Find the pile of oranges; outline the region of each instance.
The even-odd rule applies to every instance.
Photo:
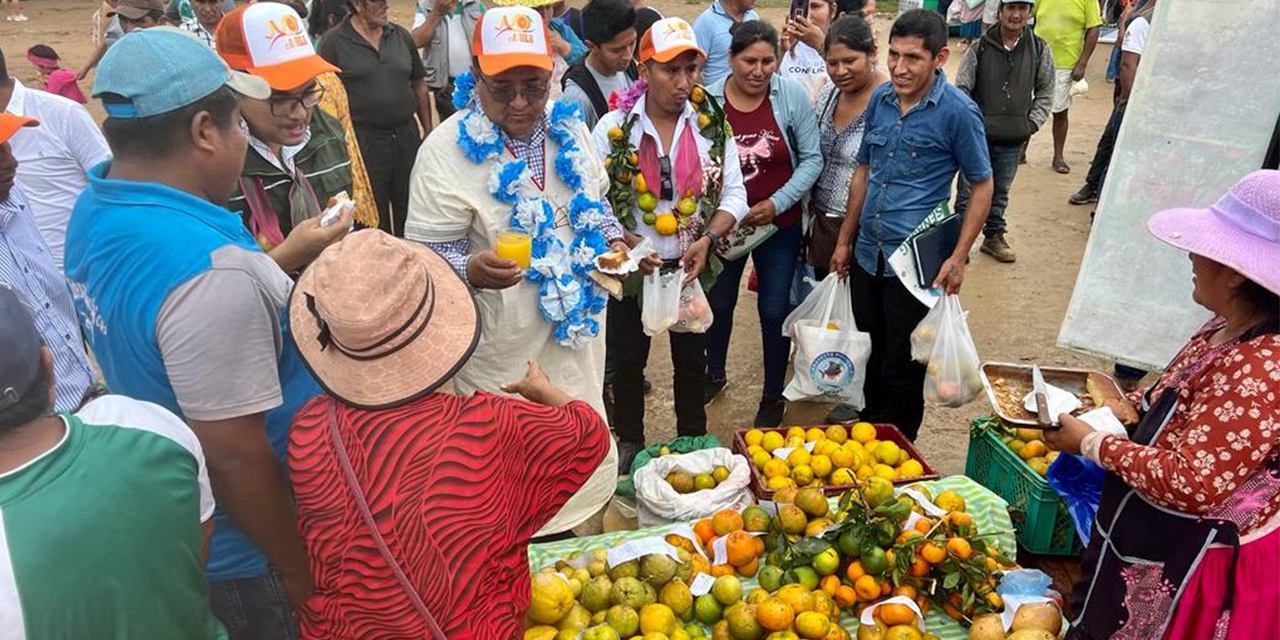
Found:
[[[730,509],[717,512],[712,517],[697,521],[693,526],[693,530],[703,547],[707,558],[695,552],[692,541],[685,537],[674,534],[665,535],[666,542],[691,553],[695,573],[703,572],[715,577],[730,575],[752,577],[757,574],[766,551],[764,537],[752,534],[768,532],[773,518],[760,506],[750,506],[740,513]],[[715,545],[720,538],[724,538],[726,562],[712,565],[705,558],[716,559]]]

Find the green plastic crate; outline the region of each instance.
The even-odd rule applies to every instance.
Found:
[[[996,493],[1008,502],[1020,545],[1032,553],[1051,555],[1077,555],[1079,546],[1073,522],[1065,503],[1047,482],[1002,442],[989,426],[991,418],[977,418],[972,423],[965,475]]]

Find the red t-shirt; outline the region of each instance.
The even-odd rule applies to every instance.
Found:
[[[435,393],[405,406],[373,412],[337,405],[337,421],[347,453],[387,546],[449,639],[506,640],[520,637],[530,594],[527,542],[581,487],[609,451],[609,430],[600,415],[585,402],[575,401],[559,409],[484,393],[466,397]],[[426,626],[378,550],[347,485],[332,446],[328,424],[329,396],[312,399],[296,416],[291,430],[288,459],[301,536],[308,553],[315,591],[300,611],[301,637],[320,640],[383,640],[430,637]]]
[[[754,205],[770,197],[791,179],[793,171],[788,144],[774,117],[770,100],[766,98],[754,111],[748,112],[737,111],[727,99],[724,105],[727,119],[731,125],[737,147],[749,205]],[[798,203],[786,210],[778,212],[774,224],[781,229],[797,222],[802,206]]]

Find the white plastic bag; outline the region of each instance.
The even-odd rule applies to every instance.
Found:
[[[946,295],[939,304],[943,309],[937,325],[937,333],[928,365],[924,385],[924,398],[929,404],[946,407],[959,407],[973,400],[984,388],[979,370],[980,361],[957,294]]]
[[[911,343],[911,356],[913,360],[922,364],[928,364],[933,350],[934,343],[937,333],[938,324],[943,312],[944,305],[940,299],[930,310],[913,331],[910,337]]]
[[[670,332],[681,333],[705,333],[711,326],[714,320],[714,315],[699,280],[695,279],[681,289],[677,319],[676,323],[670,327]]]
[[[783,395],[788,401],[809,400],[847,403],[859,409],[865,405],[864,395],[865,369],[871,350],[870,334],[858,331],[853,315],[848,281],[833,273],[822,280],[784,322],[782,332],[794,341],[793,364],[794,374]]]
[[[710,516],[722,509],[741,510],[755,501],[750,489],[750,462],[726,448],[711,448],[684,454],[657,457],[637,471],[633,478],[636,488],[638,523],[641,528],[679,521],[690,521]],[[678,494],[666,480],[666,476],[675,470],[693,474],[710,473],[718,466],[724,466],[730,470],[729,476],[716,487],[687,494]]]
[[[682,283],[684,276],[683,267],[663,275],[658,268],[644,277],[642,297],[642,323],[645,334],[651,337],[665,331],[678,321]]]

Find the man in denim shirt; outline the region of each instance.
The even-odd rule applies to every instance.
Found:
[[[980,109],[961,91],[948,83],[942,69],[948,58],[946,26],[937,12],[913,9],[897,19],[890,33],[888,68],[893,81],[876,89],[866,109],[866,133],[857,158],[859,165],[852,179],[846,215],[832,260],[831,270],[851,275],[854,312],[860,330],[871,333],[872,345],[865,387],[867,404],[861,419],[895,424],[914,441],[923,415],[923,385],[926,367],[910,359],[910,334],[928,310],[885,263],[915,233],[939,204],[947,201],[958,169],[971,184],[971,194],[957,245],[934,279],[933,287],[956,294],[961,286],[968,254],[987,217],[993,191],[992,174]],[[828,420],[852,418],[840,406]]]

